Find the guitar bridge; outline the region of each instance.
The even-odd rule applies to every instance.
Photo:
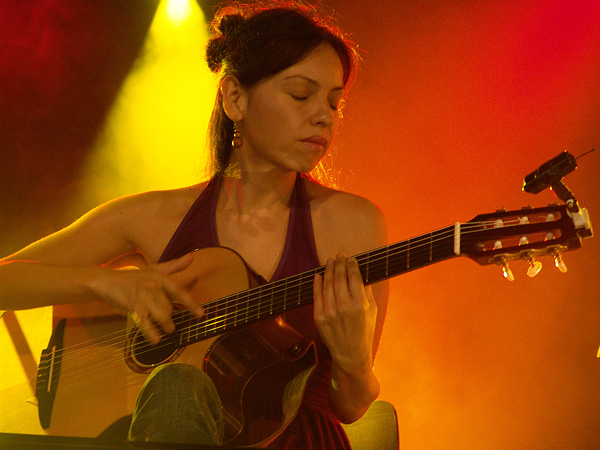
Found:
[[[57,324],[52,334],[47,348],[43,350],[41,355],[37,373],[36,386],[36,397],[38,400],[38,413],[41,426],[46,429],[50,426],[53,406],[56,395],[60,374],[62,362],[62,354],[66,321],[62,319]]]

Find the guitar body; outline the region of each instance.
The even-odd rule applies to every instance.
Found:
[[[223,403],[226,443],[235,445],[268,443],[292,420],[301,400],[304,386],[316,363],[314,347],[279,317],[236,328],[231,332],[181,347],[158,344],[155,349],[143,341],[139,329],[120,317],[113,316],[97,323],[91,323],[73,318],[67,319],[64,334],[64,350],[56,349],[55,354],[61,355],[59,378],[49,416],[48,434],[90,437],[97,436],[113,422],[133,411],[137,397],[147,377],[156,366],[170,362],[191,364],[205,371],[215,383]],[[196,252],[194,261],[190,267],[175,277],[203,303],[248,289],[254,283],[244,262],[235,252],[224,248],[208,248]],[[293,405],[287,404],[273,411],[261,412],[257,406],[264,395],[275,395],[289,400]],[[49,401],[39,394],[40,414],[47,409],[43,404]],[[259,417],[255,425],[247,417]],[[291,378],[286,380],[282,378],[283,373]]]

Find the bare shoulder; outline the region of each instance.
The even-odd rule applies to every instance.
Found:
[[[102,264],[127,254],[138,253],[152,263],[159,257],[171,236],[205,185],[201,184],[194,186],[171,190],[146,192],[123,197],[107,202],[93,209],[70,225],[30,245],[11,257],[51,263],[84,265],[89,264]]]
[[[350,255],[355,254],[385,245],[387,238],[387,232],[385,218],[380,209],[371,201],[361,196],[325,187],[313,182],[307,181],[306,186],[311,205],[311,211],[315,236],[320,259],[335,256],[336,252],[344,251]]]
[[[100,224],[108,222],[118,223],[123,237],[130,245],[133,251],[138,251],[147,256],[149,260],[154,261],[158,259],[164,248],[192,205],[204,188],[206,183],[170,190],[151,191],[120,198],[103,205],[98,212],[101,217]]]
[[[155,218],[161,218],[161,220],[168,220],[172,218],[182,218],[181,215],[186,213],[203,189],[206,183],[196,185],[177,189],[157,191],[149,191],[120,198],[107,203],[101,207],[104,214],[113,215],[122,215],[126,218],[137,219],[136,222],[140,222],[139,218],[145,218],[153,222]]]

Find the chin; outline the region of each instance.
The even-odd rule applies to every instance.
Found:
[[[320,160],[319,161],[311,163],[312,164],[306,164],[300,165],[300,166],[296,172],[303,173],[308,173],[314,170],[317,166]]]

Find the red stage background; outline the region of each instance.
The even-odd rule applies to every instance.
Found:
[[[360,45],[364,62],[339,131],[335,167],[342,169],[343,188],[372,199],[387,214],[390,241],[401,240],[505,207],[543,206],[555,200],[549,191],[535,196],[521,192],[522,177],[565,149],[577,156],[600,145],[600,3],[594,0],[496,1],[387,0],[378,2],[331,0],[326,3],[340,15],[340,23]],[[585,241],[582,249],[565,255],[568,273],[560,274],[545,257],[543,271],[533,280],[525,275],[526,263],[513,263],[516,281],[507,283],[496,266],[481,267],[466,258],[448,261],[394,279],[384,334],[375,368],[382,383],[381,398],[393,402],[398,412],[401,448],[410,450],[517,448],[521,449],[600,448],[600,360],[595,356],[600,344],[600,237]],[[83,182],[81,169],[107,113],[142,44],[156,3],[139,1],[9,0],[0,4],[0,254],[4,255],[69,223],[91,205],[72,206]],[[600,150],[579,160],[579,168],[564,180],[593,218],[600,222]]]

